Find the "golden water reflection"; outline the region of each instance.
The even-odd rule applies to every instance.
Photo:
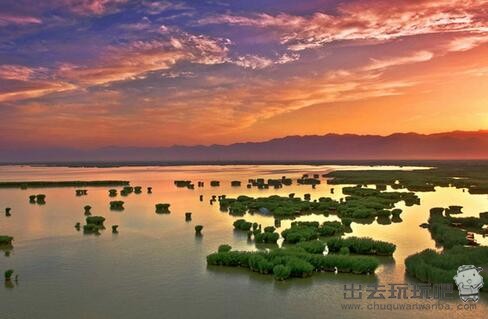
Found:
[[[188,303],[204,311],[215,311],[215,304],[225,304],[231,294],[246,305],[247,294],[253,294],[270,303],[279,302],[275,298],[285,298],[289,304],[282,306],[287,312],[270,309],[266,304],[256,306],[256,299],[249,299],[248,308],[257,307],[260,312],[275,315],[298,314],[298,300],[304,302],[310,315],[328,312],[341,316],[341,312],[328,302],[309,302],[318,296],[337,304],[341,302],[341,291],[336,291],[341,284],[350,280],[367,282],[392,283],[411,282],[404,272],[404,258],[426,248],[437,248],[428,231],[418,226],[427,221],[430,208],[437,206],[462,205],[465,216],[477,216],[480,212],[488,211],[487,195],[471,195],[461,189],[437,187],[435,192],[416,193],[421,197],[421,205],[407,207],[402,203],[396,206],[404,210],[401,216],[402,221],[385,225],[374,221],[370,224],[353,223],[351,236],[366,236],[395,243],[398,247],[392,259],[384,258],[376,276],[365,277],[325,274],[304,280],[295,280],[282,284],[273,284],[272,278],[235,269],[207,269],[205,256],[224,242],[239,250],[252,250],[260,248],[248,241],[247,234],[233,231],[232,224],[236,218],[220,210],[217,203],[210,205],[210,196],[224,194],[229,197],[244,195],[252,196],[287,195],[292,192],[301,197],[309,192],[314,200],[323,196],[338,199],[344,196],[340,190],[347,185],[328,185],[325,180],[314,189],[306,185],[285,186],[281,189],[248,189],[244,186],[249,178],[277,178],[284,175],[295,178],[305,173],[321,175],[335,169],[365,169],[359,166],[255,165],[230,165],[225,166],[124,167],[112,168],[85,168],[0,166],[0,180],[99,180],[116,179],[129,180],[132,186],[143,186],[143,194],[116,198],[125,201],[125,211],[110,211],[109,204],[108,187],[87,187],[89,195],[77,197],[73,188],[21,189],[0,189],[0,209],[12,206],[12,217],[0,219],[0,233],[15,236],[14,249],[9,257],[0,256],[0,264],[21,271],[22,285],[8,291],[19,295],[9,301],[8,310],[25,318],[28,310],[21,308],[20,303],[30,303],[41,308],[43,313],[51,318],[70,313],[75,318],[84,318],[83,311],[80,316],[69,312],[69,308],[78,308],[79,302],[95,302],[95,296],[118,304],[117,300],[98,295],[99,291],[116,295],[127,303],[117,315],[122,318],[130,318],[131,310],[142,299],[149,303],[153,295],[165,300],[165,309],[174,316],[184,313],[191,318],[192,309],[187,309]],[[107,228],[100,236],[85,235],[74,228],[75,223],[84,221],[83,206],[92,205],[92,214],[105,216]],[[173,183],[177,179],[204,181],[206,187],[193,189],[176,188]],[[272,217],[256,214],[243,217],[266,226],[275,224]],[[46,193],[46,205],[29,204],[28,195]],[[171,203],[171,214],[155,214],[155,203]],[[336,216],[303,215],[298,220],[336,220]],[[63,309],[55,316],[43,303],[46,298]],[[203,236],[195,239],[193,227],[198,224],[204,225]],[[65,291],[64,306],[54,297],[58,290]],[[242,180],[243,187],[230,187],[230,180]],[[221,187],[209,187],[209,180],[221,180]],[[215,316],[223,318],[233,312],[231,307]],[[158,314],[149,309],[144,312],[145,317],[156,318]],[[111,234],[110,225],[119,224],[119,234]],[[290,226],[290,221],[283,220],[278,232]],[[185,222],[185,212],[192,212],[192,222]],[[372,314],[356,314],[350,317],[369,318]],[[432,318],[438,315],[418,313],[419,317]],[[486,306],[482,300],[479,312],[486,314]],[[487,239],[477,235],[479,243],[488,244]],[[148,195],[144,190],[150,185],[154,192]],[[89,295],[81,295],[81,286]],[[1,291],[0,300],[4,300],[5,291]],[[373,167],[380,170],[393,167]],[[100,305],[93,308],[103,311]],[[462,318],[462,312],[454,315]]]

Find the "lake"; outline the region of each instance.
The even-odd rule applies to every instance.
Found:
[[[486,318],[488,311],[488,296],[483,292],[475,310],[461,310],[456,307],[462,304],[454,290],[452,300],[444,301],[451,309],[397,310],[365,309],[361,310],[343,309],[343,305],[357,301],[344,299],[344,285],[403,284],[413,285],[417,281],[405,275],[404,258],[427,248],[437,249],[428,230],[418,227],[428,219],[430,208],[437,206],[462,205],[465,216],[475,216],[488,209],[488,195],[472,195],[462,189],[437,187],[435,192],[415,192],[421,199],[421,205],[406,207],[403,202],[395,207],[403,209],[402,222],[383,225],[376,222],[364,225],[353,223],[351,236],[367,236],[397,244],[393,258],[382,257],[380,266],[374,275],[362,275],[323,273],[307,278],[276,282],[273,277],[233,268],[207,267],[206,256],[225,243],[237,250],[266,249],[248,241],[246,233],[233,231],[232,222],[239,218],[220,211],[218,203],[209,204],[210,196],[224,194],[228,197],[243,195],[253,196],[286,195],[293,193],[300,197],[309,192],[313,200],[323,196],[338,199],[344,197],[341,190],[345,185],[327,185],[325,178],[314,190],[311,186],[294,184],[280,189],[246,189],[248,178],[279,178],[284,175],[295,179],[304,174],[322,174],[339,169],[365,169],[360,166],[254,165],[228,165],[224,166],[195,166],[84,168],[16,166],[0,166],[0,181],[129,180],[132,186],[142,186],[144,192],[123,197],[125,210],[111,212],[109,205],[108,187],[81,187],[89,190],[87,196],[75,197],[75,188],[0,189],[0,235],[14,236],[14,247],[9,256],[0,256],[0,272],[12,267],[19,276],[18,283],[0,288],[0,318],[14,319],[33,318],[320,318],[441,318]],[[84,223],[84,205],[92,205],[92,214],[104,216],[106,228],[100,236],[85,235],[73,227],[77,222]],[[248,213],[244,219],[267,226],[275,224],[273,217]],[[205,188],[177,188],[173,182],[180,179],[205,182]],[[29,194],[46,193],[46,205],[29,204]],[[155,214],[155,203],[170,203],[171,214]],[[307,215],[297,220],[339,220],[334,216]],[[203,236],[197,238],[193,227],[198,224],[204,225]],[[378,303],[400,304],[412,301],[389,299]],[[230,187],[231,180],[241,180],[243,187]],[[12,207],[12,217],[4,217],[4,207]],[[476,240],[486,246],[488,239],[477,234]],[[119,224],[119,233],[113,235],[109,226]],[[220,180],[220,187],[210,187],[210,180]],[[185,212],[192,212],[192,222],[185,222]],[[283,221],[279,232],[290,226],[290,221]],[[374,302],[364,297],[360,303],[364,305]],[[422,300],[424,304],[435,305],[437,301]],[[153,188],[153,194],[145,193],[148,186]],[[367,167],[372,170],[393,167]]]

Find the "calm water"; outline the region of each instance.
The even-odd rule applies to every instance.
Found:
[[[153,186],[153,194],[130,195],[123,198],[126,209],[122,212],[109,211],[108,188],[88,188],[88,196],[76,197],[73,188],[21,189],[0,189],[0,234],[15,236],[14,249],[9,257],[0,255],[0,272],[12,267],[19,275],[19,282],[13,287],[0,287],[0,318],[285,318],[423,318],[439,318],[447,316],[457,318],[486,318],[488,311],[488,298],[484,293],[475,310],[463,311],[454,309],[459,303],[457,297],[448,303],[453,310],[382,311],[378,310],[343,310],[341,304],[349,303],[343,296],[345,283],[368,284],[414,283],[405,275],[404,257],[427,248],[436,248],[429,232],[417,226],[427,221],[429,208],[436,206],[462,205],[466,216],[476,216],[483,211],[488,211],[487,195],[472,195],[455,188],[437,188],[436,192],[420,193],[422,205],[410,207],[396,206],[404,210],[401,223],[360,225],[353,223],[353,236],[367,236],[396,243],[397,249],[393,258],[384,258],[382,265],[374,276],[318,274],[306,279],[293,279],[286,282],[275,282],[272,277],[256,274],[241,269],[207,268],[205,257],[224,242],[239,250],[256,250],[255,244],[247,241],[247,234],[233,232],[232,222],[237,218],[220,211],[218,204],[210,205],[208,199],[214,194],[262,196],[312,193],[312,199],[324,196],[340,199],[342,186],[330,186],[324,182],[316,188],[295,185],[276,190],[246,189],[247,178],[288,176],[296,178],[305,173],[325,173],[334,169],[360,169],[365,167],[332,166],[212,166],[85,168],[0,167],[0,180],[87,180],[118,179],[129,180],[133,186]],[[101,236],[85,235],[74,228],[75,223],[84,221],[83,206],[92,205],[92,214],[106,217],[106,229]],[[177,189],[172,182],[176,179],[203,180],[207,186],[203,189]],[[154,203],[171,202],[171,215],[157,215],[154,211]],[[28,195],[46,193],[46,205],[41,206],[29,204]],[[260,222],[263,226],[273,225],[273,218],[257,215],[246,215],[246,220]],[[303,220],[333,220],[337,218],[311,215],[299,218]],[[204,224],[203,237],[194,237],[195,224]],[[243,180],[243,187],[230,187],[230,180]],[[12,217],[4,218],[3,211],[6,206],[12,207]],[[221,180],[221,187],[208,187],[211,179]],[[109,230],[111,224],[118,224],[120,233],[115,235]],[[193,212],[193,220],[185,223],[184,212]],[[289,222],[283,222],[279,231],[289,226]],[[478,241],[487,244],[487,239],[478,236]],[[335,187],[335,194],[330,194],[330,187]],[[204,195],[204,202],[199,201],[199,194]],[[413,302],[402,300],[396,303]]]

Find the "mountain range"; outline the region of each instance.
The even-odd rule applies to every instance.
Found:
[[[42,148],[32,149],[12,148],[6,149],[0,148],[0,163],[59,162],[139,162],[145,161],[171,163],[182,162],[274,162],[349,160],[413,160],[430,159],[434,160],[443,159],[488,159],[488,130],[481,131],[458,131],[430,134],[406,133],[397,133],[386,136],[374,135],[339,134],[296,136],[289,136],[261,142],[249,142],[226,145],[150,147],[124,146],[112,146],[87,150],[68,148]]]

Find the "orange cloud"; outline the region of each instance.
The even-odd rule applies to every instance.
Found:
[[[457,51],[466,51],[488,42],[488,34],[482,34],[484,35],[465,36],[456,38],[449,43],[448,47],[448,51],[456,52]],[[488,28],[487,31],[488,33]]]
[[[425,51],[418,51],[410,55],[404,56],[398,56],[387,59],[382,59],[380,60],[376,59],[372,59],[371,63],[363,68],[366,70],[374,70],[383,69],[395,66],[415,63],[424,62],[431,60],[434,56],[433,52]]]
[[[20,65],[0,65],[0,78],[10,80],[18,80],[25,81],[30,80],[35,78],[44,77],[47,71],[47,68],[32,68]]]
[[[78,87],[70,83],[54,81],[49,82],[30,82],[27,88],[20,88],[12,91],[0,92],[0,102],[5,102],[36,98],[44,96],[48,94],[63,92],[73,90]]]

